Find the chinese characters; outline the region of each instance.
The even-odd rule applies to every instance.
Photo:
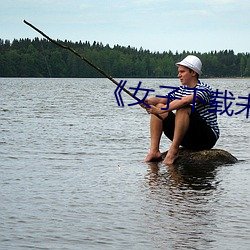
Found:
[[[249,117],[250,107],[250,93],[246,96],[235,96],[231,91],[225,90],[224,92],[217,89],[210,94],[211,100],[210,104],[211,108],[211,112],[215,112],[217,114],[221,115],[226,114],[229,116],[237,115],[244,112],[247,118]],[[140,81],[136,87],[131,87],[128,89],[134,90],[133,97],[137,102],[128,104],[129,107],[134,105],[141,104],[151,107],[146,103],[144,101],[148,96],[150,92],[155,92],[155,90],[151,89],[142,88],[142,82]],[[124,103],[121,94],[122,89],[126,86],[127,81],[121,80],[119,84],[114,93],[117,101],[118,106],[123,106],[124,108]],[[166,110],[169,108],[170,99],[171,95],[178,87],[163,86],[159,86],[159,88],[172,89],[167,95],[163,96],[159,95],[154,95],[157,97],[164,98],[168,98],[167,107],[161,109]],[[193,105],[198,97],[201,102],[205,102],[197,96],[196,89],[194,89],[194,92]],[[144,94],[143,98],[138,98],[137,96],[138,92],[143,92]],[[236,112],[234,111],[233,106],[234,105],[242,108]],[[193,107],[194,110],[194,104]]]

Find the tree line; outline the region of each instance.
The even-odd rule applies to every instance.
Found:
[[[177,76],[177,70],[175,63],[183,59],[186,55],[191,54],[197,55],[202,61],[203,65],[203,77],[250,77],[250,53],[241,53],[235,54],[233,50],[213,51],[205,53],[201,53],[194,51],[172,52],[170,50],[162,53],[156,52],[151,52],[142,48],[138,49],[130,46],[127,47],[118,45],[111,47],[98,42],[91,44],[87,41],[74,42],[65,40],[65,42],[57,41],[72,48],[85,57],[108,74],[114,77],[124,78],[135,77],[148,78],[159,77],[168,78]],[[63,77],[74,78],[102,77],[100,73],[81,60],[72,53],[57,46],[45,39],[38,38],[32,39],[14,39],[13,41],[0,39],[0,77]]]

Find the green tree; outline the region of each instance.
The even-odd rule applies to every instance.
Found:
[[[246,76],[250,76],[250,57],[248,57],[247,60],[245,69],[244,74]]]

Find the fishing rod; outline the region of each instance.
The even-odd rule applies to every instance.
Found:
[[[82,55],[80,55],[77,51],[72,48],[68,46],[66,46],[51,38],[43,32],[30,23],[25,20],[24,19],[24,23],[32,28],[43,36],[51,42],[60,47],[64,49],[68,50],[90,65],[92,67],[115,84],[130,96],[136,100],[140,102],[141,100],[135,96],[128,90],[123,86],[122,88],[119,83],[109,75],[101,69],[92,63],[92,62]],[[155,114],[159,119],[164,120],[159,115]],[[143,108],[144,108],[145,105],[139,105]]]

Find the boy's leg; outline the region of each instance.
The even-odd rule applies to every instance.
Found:
[[[154,115],[151,115],[150,124],[150,150],[144,161],[147,162],[149,162],[160,158],[161,156],[161,154],[159,148],[160,141],[162,133],[163,127],[162,121]]]
[[[153,115],[151,115],[150,124],[150,150],[144,161],[147,162],[149,162],[161,158],[161,153],[159,149],[160,141],[163,130],[163,122],[157,116]],[[164,115],[161,115],[164,120],[168,115],[168,113],[164,113]],[[156,106],[159,107],[163,106],[163,104],[160,104]]]
[[[165,158],[163,162],[165,164],[173,164],[174,162],[178,157],[179,147],[183,138],[185,135],[189,127],[190,117],[191,111],[191,107],[189,106],[178,109],[176,112],[175,119],[174,137],[173,135],[173,138],[172,143]]]

